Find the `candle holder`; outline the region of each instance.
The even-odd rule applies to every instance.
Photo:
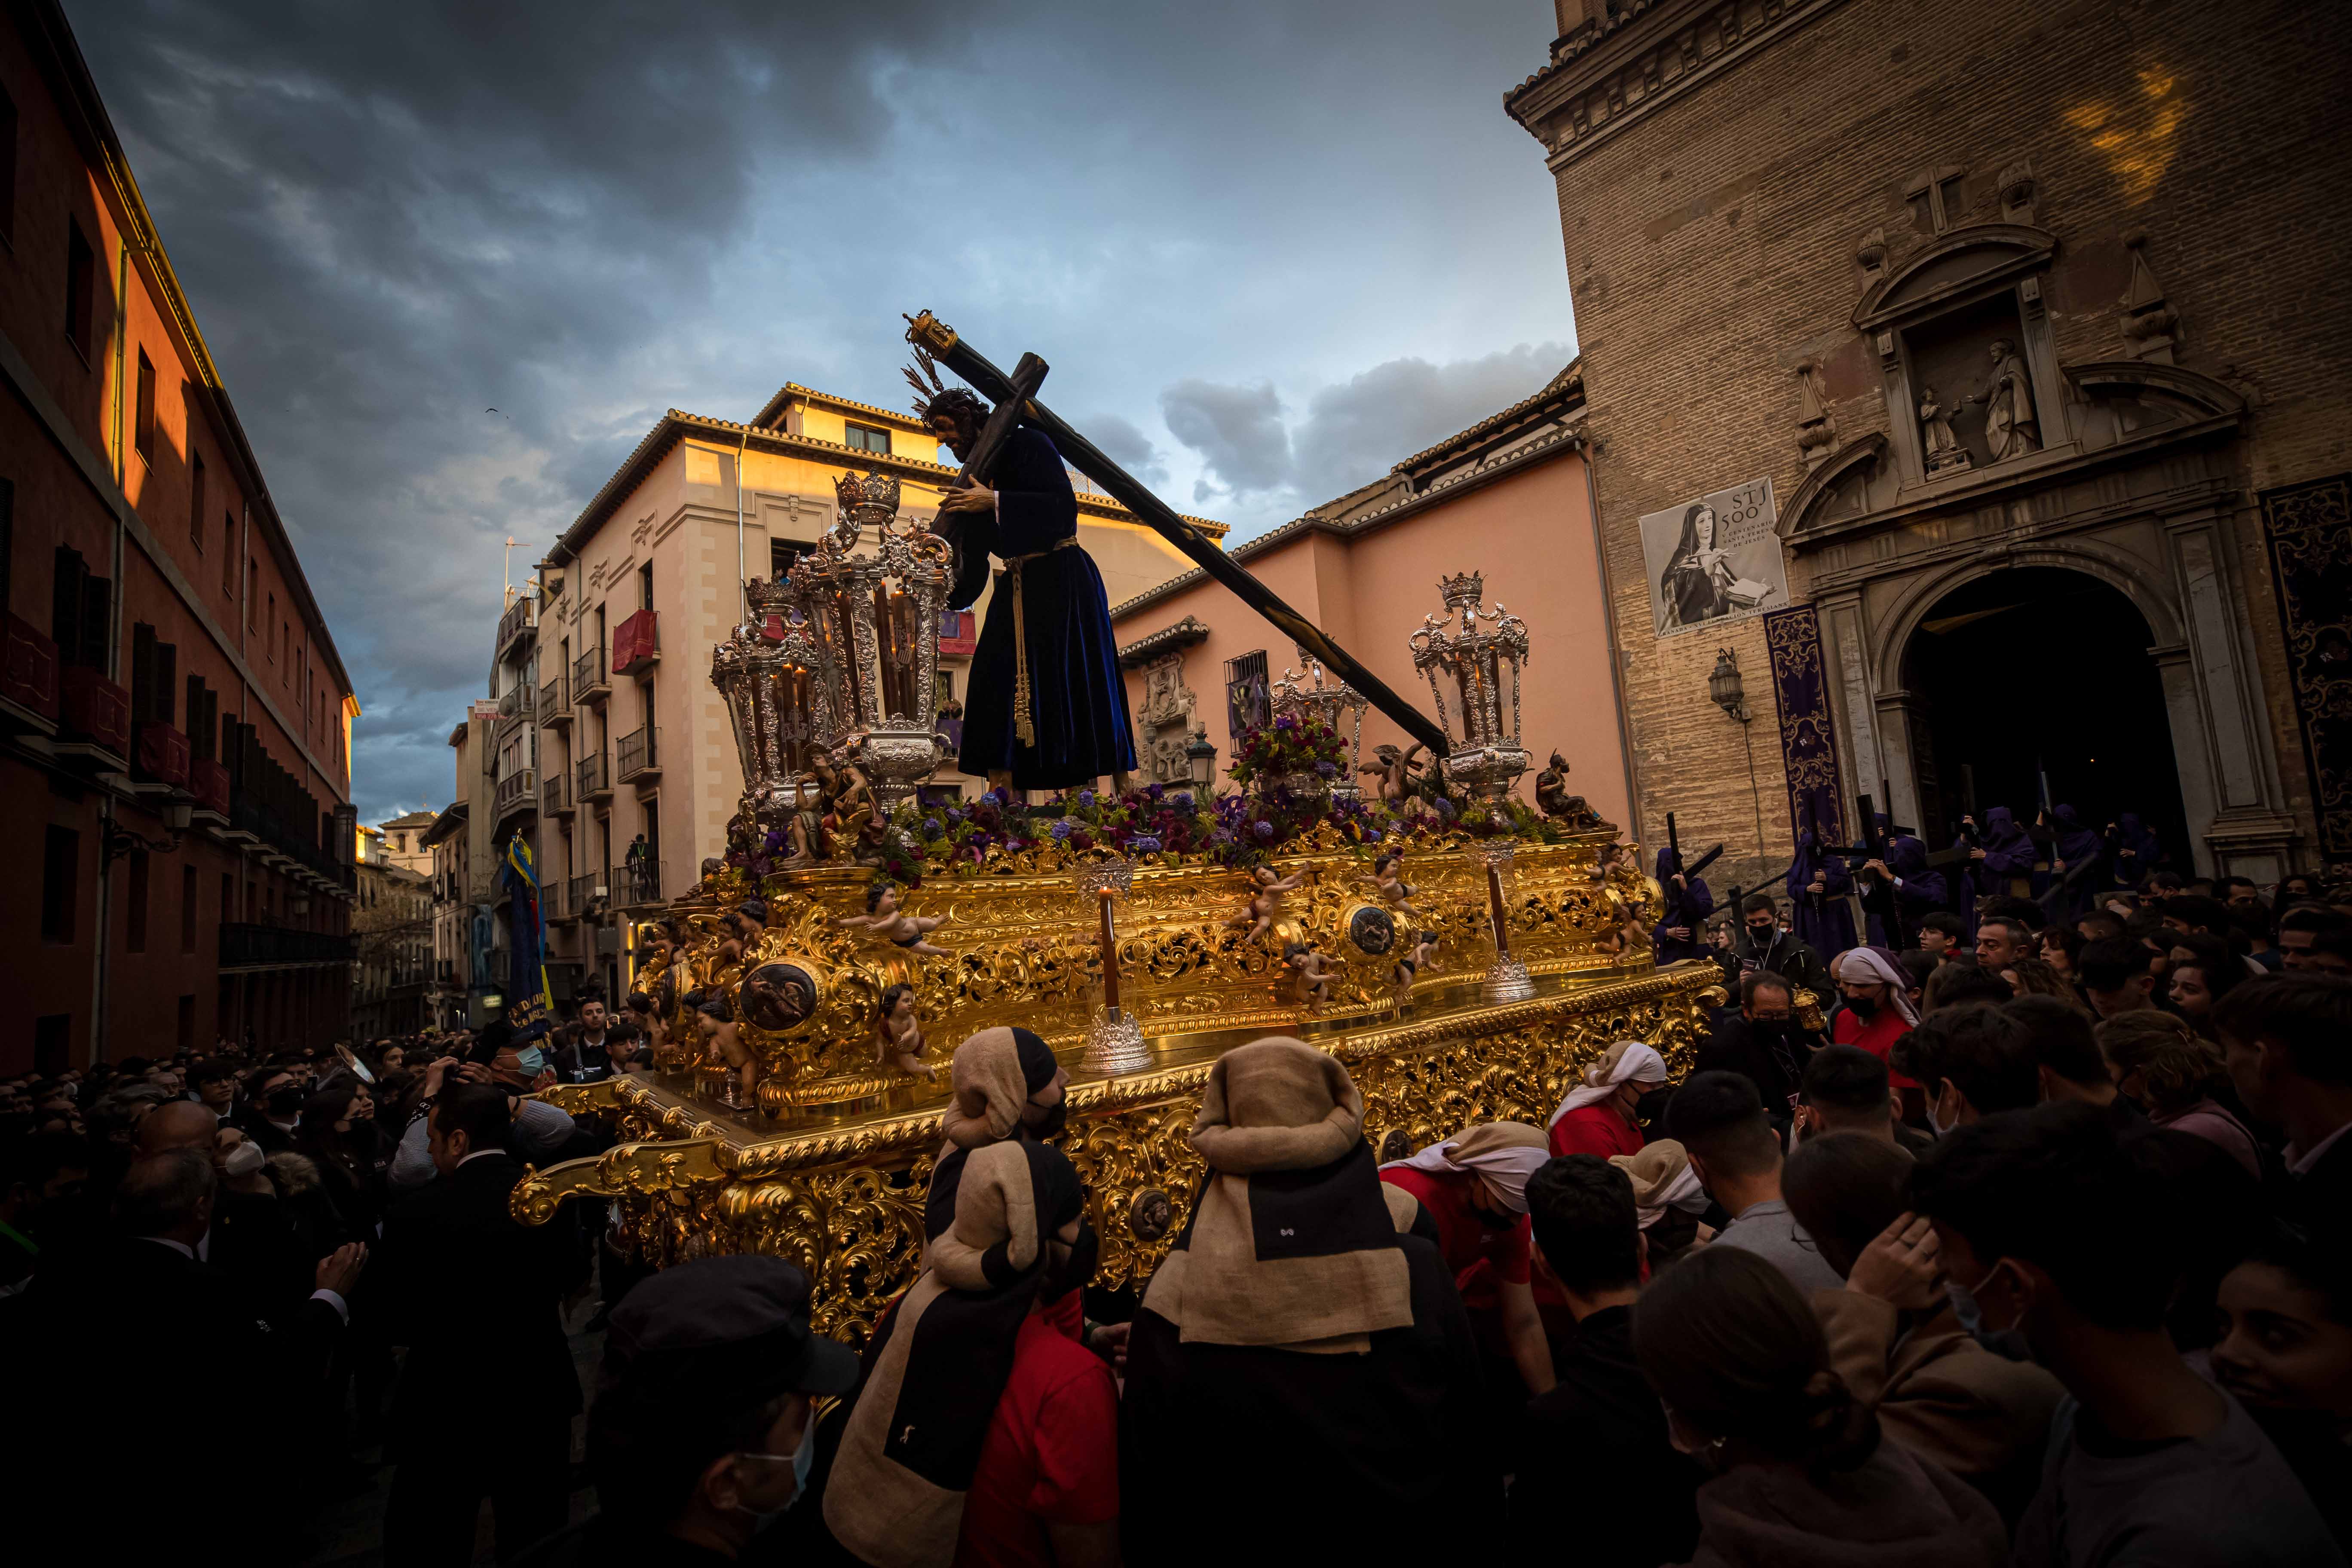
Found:
[[[1082,1068],[1110,1077],[1137,1072],[1150,1066],[1151,1058],[1141,1034],[1139,1021],[1121,1006],[1118,951],[1113,916],[1115,900],[1128,892],[1131,883],[1134,863],[1121,858],[1090,867],[1077,874],[1078,889],[1098,902],[1104,1000],[1093,1011],[1087,1035]]]
[[[1455,742],[1452,714],[1461,714],[1462,733],[1442,763],[1446,776],[1481,798],[1498,801],[1508,795],[1531,761],[1520,742],[1519,674],[1529,647],[1526,625],[1498,604],[1491,610],[1482,608],[1483,575],[1475,573],[1440,579],[1444,614],[1427,617],[1408,640],[1416,670],[1425,672],[1450,743]],[[1508,722],[1505,722],[1503,689],[1507,664],[1509,690]]]
[[[819,736],[834,731],[827,691],[812,679],[818,651],[784,582],[754,580],[743,585],[748,609],[746,622],[713,647],[711,681],[727,700],[745,786],[739,803],[743,815],[764,830],[782,829],[795,807],[795,784],[805,775]]]
[[[1473,847],[1466,852],[1473,863],[1483,867],[1486,882],[1490,926],[1496,953],[1484,978],[1481,990],[1482,1000],[1491,1005],[1526,1000],[1535,995],[1535,984],[1524,963],[1510,952],[1502,877],[1513,862],[1515,848],[1509,841],[1489,841]]]
[[[1359,780],[1361,723],[1370,700],[1347,683],[1328,684],[1324,666],[1302,647],[1295,649],[1305,669],[1288,668],[1270,689],[1270,711],[1276,717],[1286,713],[1303,721],[1311,720],[1347,738],[1349,752],[1339,778],[1327,787],[1334,802],[1359,802],[1363,795]]]
[[[837,521],[778,584],[757,584],[756,606],[790,612],[763,622],[754,642],[772,637],[797,686],[791,711],[803,717],[810,731],[799,752],[779,754],[759,726],[760,700],[738,701],[729,680],[747,684],[732,671],[757,663],[749,650],[714,658],[713,681],[730,695],[750,786],[755,763],[767,770],[782,767],[787,754],[803,767],[811,749],[861,771],[886,813],[910,796],[947,756],[950,744],[937,730],[935,708],[939,656],[939,622],[951,582],[951,550],[945,541],[921,528],[898,523],[898,480],[875,471],[836,479]],[[761,778],[762,801],[790,813],[792,790],[777,792]],[[876,546],[869,553],[852,553],[870,539]]]

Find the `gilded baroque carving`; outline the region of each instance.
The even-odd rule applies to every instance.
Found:
[[[528,1173],[511,1200],[518,1220],[542,1224],[564,1197],[583,1194],[617,1199],[614,1244],[633,1258],[660,1267],[703,1256],[747,1252],[790,1258],[815,1280],[818,1329],[860,1340],[918,1270],[922,1245],[922,1203],[942,1133],[938,1114],[877,1117],[852,1125],[741,1142],[740,1133],[697,1120],[666,1082],[630,1079],[567,1093],[559,1102],[599,1116],[633,1141],[596,1157]],[[1476,1123],[1507,1118],[1542,1123],[1571,1083],[1614,1039],[1637,1037],[1657,1044],[1675,1075],[1687,1071],[1719,989],[1714,966],[1696,963],[1657,973],[1592,982],[1508,1005],[1459,1007],[1428,1017],[1315,1039],[1346,1063],[1366,1095],[1366,1133],[1377,1148],[1416,1148]],[[1185,1223],[1203,1168],[1189,1140],[1211,1057],[1123,1078],[1074,1083],[1068,1124],[1058,1139],[1085,1181],[1102,1247],[1095,1283],[1114,1289],[1145,1282]],[[1538,919],[1538,902],[1520,904],[1515,918]]]

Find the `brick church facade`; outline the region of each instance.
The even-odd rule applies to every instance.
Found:
[[[1657,840],[1674,810],[1685,842],[1726,840],[1730,881],[1784,865],[1800,818],[1847,835],[1861,791],[1940,846],[1963,814],[2075,797],[2085,817],[2143,812],[2183,867],[2271,880],[2290,868],[2352,858],[2352,647],[2347,647],[2345,470],[2352,469],[2352,282],[2339,238],[2352,212],[2352,11],[2273,0],[1936,4],[1915,0],[1559,0],[1551,56],[1504,104],[1544,148],[1561,214],[1639,804],[1629,830]],[[1700,500],[1737,488],[1761,500],[1786,590],[1701,552],[1719,523]],[[1743,677],[1751,729],[1708,695],[1726,653]]]

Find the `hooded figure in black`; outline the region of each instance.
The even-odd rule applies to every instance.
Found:
[[[1682,856],[1669,846],[1657,851],[1656,878],[1664,895],[1664,910],[1653,931],[1654,959],[1658,965],[1714,955],[1706,938],[1706,921],[1716,907],[1712,893],[1703,878],[1684,876]],[[1669,933],[1680,930],[1679,937]]]
[[[1209,1167],[1181,1236],[1148,1286],[1131,1331],[1119,1438],[1123,1493],[1182,1499],[1203,1514],[1191,1522],[1152,1508],[1125,1510],[1124,1555],[1129,1564],[1192,1563],[1227,1552],[1246,1562],[1416,1562],[1433,1559],[1499,1516],[1500,1480],[1486,1459],[1477,1344],[1450,1273],[1432,1242],[1396,1230],[1362,1127],[1363,1098],[1339,1060],[1296,1039],[1276,1037],[1233,1048],[1213,1065],[1191,1140]],[[1220,1541],[1218,1531],[1238,1526],[1247,1538]]]
[[[960,559],[951,608],[969,605],[987,579],[982,565],[992,553],[1004,562],[969,670],[960,767],[997,785],[1026,790],[1087,784],[1108,774],[1122,795],[1136,755],[1107,598],[1099,571],[1077,541],[1076,495],[1057,448],[1043,432],[1024,425],[1013,432],[995,458],[988,482],[946,492],[938,528],[957,543]],[[929,393],[919,409],[925,425],[961,458],[971,453],[987,413],[974,395],[961,388]],[[910,370],[919,391],[929,391]]]

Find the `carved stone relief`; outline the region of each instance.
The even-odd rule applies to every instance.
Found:
[[[1181,649],[1164,654],[1143,669],[1144,695],[1138,719],[1143,731],[1149,773],[1152,781],[1171,785],[1190,781],[1189,765],[1183,751],[1193,727],[1197,697],[1183,682],[1183,657]]]

